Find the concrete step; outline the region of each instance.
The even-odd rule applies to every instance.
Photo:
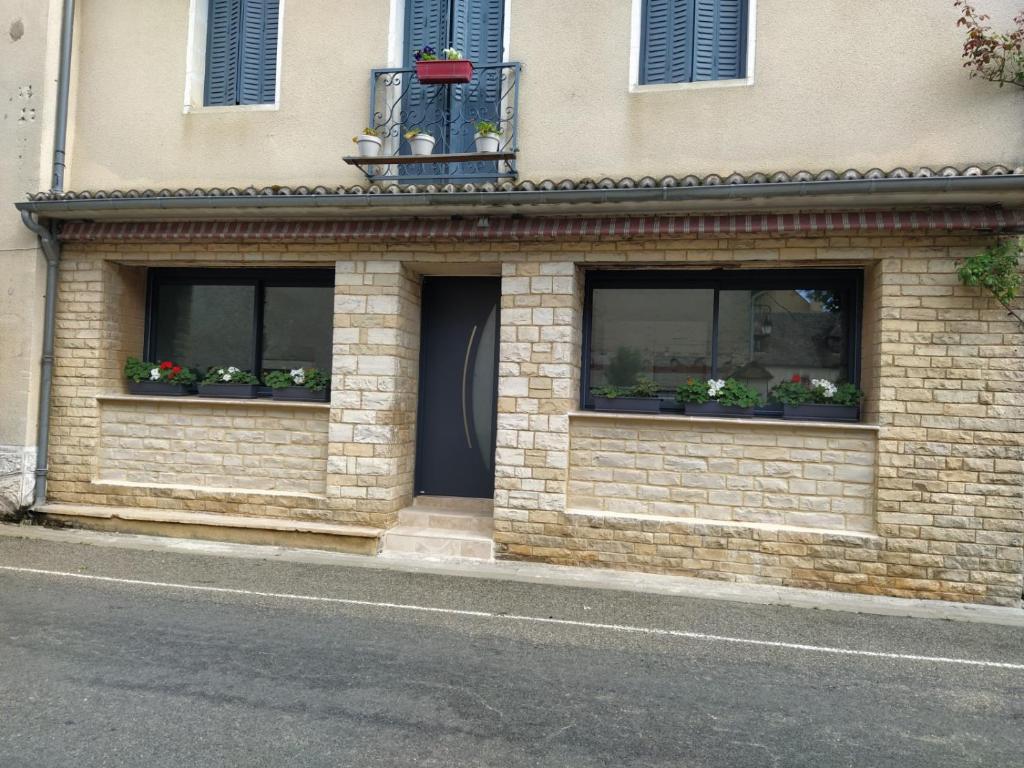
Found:
[[[435,509],[446,511],[463,512],[481,514],[493,514],[493,498],[478,498],[443,496],[420,495],[414,497],[412,507]]]
[[[493,541],[490,536],[472,532],[400,525],[389,530],[383,537],[382,556],[413,556],[444,558],[453,557],[470,559],[493,560]]]
[[[95,530],[163,536],[179,538],[292,547],[371,555],[377,554],[382,530],[377,528],[300,519],[250,516],[144,508],[55,503],[36,506],[35,510],[43,519]]]
[[[491,537],[493,529],[493,518],[491,513],[473,513],[418,507],[413,506],[400,510],[398,514],[398,526],[451,531],[461,531]]]

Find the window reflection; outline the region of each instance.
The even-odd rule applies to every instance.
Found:
[[[718,361],[718,377],[733,377],[757,389],[766,398],[773,385],[798,375],[804,380],[823,378],[835,381],[848,379],[846,320],[840,293],[834,291],[813,289],[788,289],[784,290],[721,290],[720,295]]]
[[[333,289],[329,286],[267,286],[265,290],[263,328],[263,349],[262,368],[267,369],[285,369],[313,367],[330,371],[331,340],[333,317]]]
[[[253,354],[254,336],[253,319],[256,288],[251,285],[172,284],[159,285],[157,298],[159,309],[156,325],[154,359],[172,360],[200,371],[215,365],[233,365],[249,371],[254,366]]]
[[[630,386],[639,375],[653,379],[663,391],[672,392],[689,377],[705,377],[711,375],[714,289],[624,289],[594,289],[593,296],[590,379],[592,385]]]

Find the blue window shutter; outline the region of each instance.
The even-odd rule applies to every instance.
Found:
[[[428,45],[434,47],[440,57],[441,50],[448,47],[449,15],[450,11],[448,0],[406,0],[405,34],[405,66],[413,66],[413,51]]]
[[[277,56],[278,44],[279,0],[242,0],[242,8],[239,45],[238,104],[255,104],[274,103],[276,95]]]
[[[463,53],[464,57],[480,65],[501,63],[503,59],[504,29],[503,15],[505,2],[501,0],[453,0],[452,46]]]
[[[694,7],[695,0],[645,0],[643,9],[640,72],[640,84],[686,82],[692,79],[692,62]]]
[[[204,104],[209,106],[232,105],[236,104],[238,59],[238,36],[241,13],[241,0],[210,0],[207,24],[206,70],[204,93]]]
[[[453,0],[452,46],[461,52],[478,67],[502,63],[504,51],[504,0]],[[469,152],[474,150],[475,123],[482,120],[500,123],[499,109],[502,91],[502,73],[500,69],[476,69],[471,84],[455,86],[452,90],[453,129],[452,146],[454,152]]]
[[[405,67],[414,67],[413,51],[429,45],[433,47],[439,56],[444,48],[448,47],[449,17],[449,0],[406,0],[405,35]],[[403,98],[402,107],[402,124],[399,136],[412,126],[427,129],[437,141],[435,152],[449,152],[447,137],[441,134],[443,115],[446,105],[442,99],[444,91],[435,86],[420,85],[413,75],[413,79]],[[400,175],[417,175],[422,171],[414,166],[399,166]]]
[[[740,78],[745,76],[746,30],[746,18],[747,0],[696,0],[693,64],[693,80],[697,81]]]

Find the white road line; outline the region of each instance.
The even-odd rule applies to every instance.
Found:
[[[850,656],[972,666],[1024,671],[1024,663],[1016,663],[863,650],[725,636],[696,632],[649,627],[621,625],[489,612],[331,597],[266,592],[233,588],[196,585],[129,579],[11,566],[0,566],[1,571],[170,589],[304,601],[481,618],[514,622],[547,624],[655,636],[659,636]]]

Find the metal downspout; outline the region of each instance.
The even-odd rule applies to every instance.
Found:
[[[35,221],[30,213],[22,212],[22,222],[38,236],[47,262],[43,339],[37,433],[37,449],[34,490],[32,507],[45,502],[48,467],[48,447],[50,412],[50,398],[52,387],[54,356],[55,316],[59,261],[61,250],[55,224],[48,228]]]
[[[57,85],[57,94],[51,187],[51,191],[61,193],[64,189],[64,180],[69,97],[75,5],[75,0],[64,0],[60,47],[60,58]]]
[[[48,468],[48,453],[50,410],[54,360],[55,315],[61,246],[57,234],[57,223],[47,224],[35,220],[29,211],[21,211],[22,220],[26,227],[38,236],[47,264],[43,338],[36,445],[37,449],[34,492],[31,507],[45,503]],[[75,0],[64,0],[60,44],[52,167],[51,190],[58,193],[63,192],[66,163],[66,148]]]

